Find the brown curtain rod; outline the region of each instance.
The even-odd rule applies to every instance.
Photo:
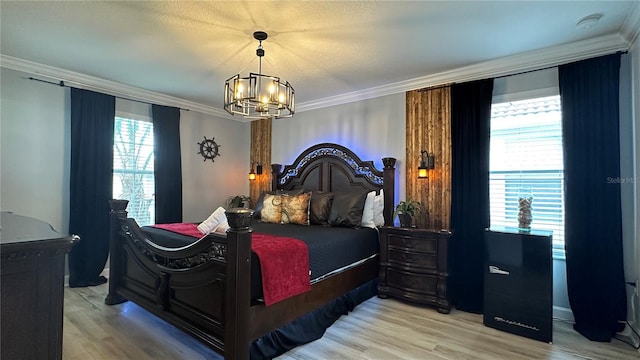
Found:
[[[62,87],[75,88],[79,88],[66,84],[65,83],[65,82],[61,80],[58,82],[49,81],[32,77],[28,77],[29,80],[31,80],[40,82],[48,84],[55,85]],[[161,104],[156,104],[136,99],[115,95],[113,95],[114,97],[125,100],[133,101],[145,104],[152,105],[159,105]],[[187,111],[191,111],[188,109],[182,108],[178,108],[181,110]]]

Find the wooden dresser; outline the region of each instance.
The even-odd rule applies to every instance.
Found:
[[[0,359],[33,360],[62,359],[63,296],[64,286],[65,255],[80,238],[76,236],[63,235],[54,231],[50,225],[43,221],[2,211],[0,227],[0,290],[1,294],[0,313],[0,330],[1,342]]]
[[[392,297],[422,304],[437,306],[438,313],[450,313],[450,306],[447,294],[447,280],[448,276],[447,259],[448,242],[450,237],[450,232],[424,229],[389,227],[381,227],[380,232],[380,258],[378,296],[382,298]]]

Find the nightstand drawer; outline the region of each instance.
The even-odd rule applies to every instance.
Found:
[[[388,262],[393,263],[399,264],[403,266],[412,266],[429,269],[437,269],[437,258],[436,254],[430,254],[422,253],[410,252],[399,250],[391,250],[391,248],[388,252]]]
[[[421,304],[435,305],[440,313],[449,313],[450,309],[447,293],[447,260],[448,242],[451,234],[445,230],[437,230],[413,228],[402,228],[385,226],[380,228],[380,259],[378,291],[378,296],[382,298],[393,297]]]
[[[395,287],[403,290],[430,295],[436,295],[438,277],[421,274],[415,274],[398,270],[391,268],[387,268],[387,282],[389,286]]]
[[[430,253],[437,253],[437,238],[426,238],[408,237],[400,236],[393,234],[388,234],[388,240],[389,246]]]

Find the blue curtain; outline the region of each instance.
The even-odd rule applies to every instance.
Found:
[[[484,271],[484,231],[489,225],[489,172],[490,126],[493,78],[479,81],[452,85],[451,90],[451,109],[452,157],[451,218],[452,240],[450,244],[450,276],[449,287],[452,304],[460,310],[482,314],[483,309]]]
[[[152,111],[154,135],[154,170],[155,192],[155,223],[159,224],[166,223],[182,223],[182,181],[180,135],[180,112],[179,108],[156,105],[152,105]]]
[[[109,201],[112,197],[112,181],[115,97],[81,89],[71,88],[71,157],[70,190],[70,213],[69,232],[80,236],[81,240],[69,253],[69,287],[78,287],[99,285],[106,282],[106,278],[100,275],[106,263],[109,250]]]
[[[574,329],[589,339],[595,341],[609,341],[623,327],[617,322],[626,320],[626,300],[623,265],[620,184],[616,181],[620,175],[619,114],[619,79],[620,53],[559,66],[559,79],[562,110],[565,186],[565,240],[568,294],[575,321]]]

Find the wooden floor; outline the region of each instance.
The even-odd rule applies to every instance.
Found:
[[[389,298],[385,300],[374,297],[357,307],[355,311],[337,321],[326,333],[322,339],[300,347],[280,356],[279,360],[374,359],[432,359],[436,360],[483,359],[491,360],[512,359],[640,359],[640,352],[617,340],[607,343],[590,342],[572,330],[571,325],[560,321],[554,321],[554,341],[552,345],[484,327],[481,316],[453,310],[449,315],[438,314],[433,308],[412,306]],[[152,359],[223,359],[219,355],[182,332],[130,302],[114,306],[103,305],[107,284],[90,288],[65,288],[63,360]]]

